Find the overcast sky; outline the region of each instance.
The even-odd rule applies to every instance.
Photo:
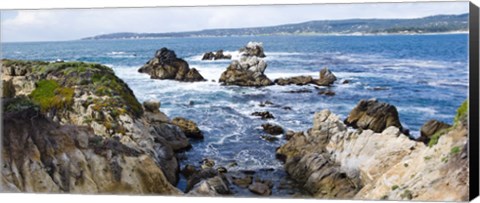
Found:
[[[313,20],[364,18],[415,18],[440,14],[459,14],[468,12],[468,2],[439,2],[435,3],[386,3],[364,4],[293,5],[265,6],[240,6],[218,7],[190,7],[111,9],[86,9],[1,11],[1,41],[6,42],[31,41],[52,41],[73,40],[96,35],[117,32],[167,32],[190,31],[214,28],[231,28],[264,26],[303,22]]]

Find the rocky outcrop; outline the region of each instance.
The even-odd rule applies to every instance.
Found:
[[[311,84],[321,86],[329,86],[333,84],[336,80],[336,76],[327,68],[326,67],[321,70],[319,76],[320,74],[319,79],[314,79],[313,77],[309,76],[297,76],[286,78],[279,78],[274,80],[274,83],[278,85],[284,86],[285,85],[298,85],[300,86],[307,85]]]
[[[232,57],[232,56],[228,54],[226,55],[223,54],[223,50],[219,50],[215,52],[207,52],[203,54],[202,60],[216,60],[227,59],[231,59]]]
[[[196,123],[190,120],[181,117],[177,117],[172,120],[172,124],[177,126],[180,127],[187,137],[195,139],[202,139],[204,138],[203,134],[198,127]]]
[[[285,160],[285,168],[289,175],[304,185],[304,188],[311,192],[315,197],[328,198],[345,198],[376,200],[382,199],[397,200],[442,201],[464,201],[468,199],[468,180],[469,174],[466,148],[468,139],[467,130],[462,124],[455,125],[455,127],[441,136],[435,145],[428,146],[410,139],[402,133],[398,127],[392,126],[388,127],[379,134],[369,129],[363,130],[350,130],[338,117],[326,109],[315,114],[313,122],[313,127],[303,134],[292,136],[288,142],[277,150],[277,155]]]
[[[273,119],[275,118],[270,112],[266,111],[262,112],[254,112],[250,115],[255,116],[257,116],[264,120],[269,119]]]
[[[283,78],[275,79],[274,82],[275,84],[283,86],[286,85],[293,85],[291,84],[298,85],[305,85],[310,84],[313,82],[313,78],[310,76],[296,76],[288,78]]]
[[[248,57],[252,57],[253,56],[263,58],[267,56],[264,53],[264,51],[263,44],[258,42],[250,42],[244,47],[239,49],[239,53],[240,52],[242,56]]]
[[[10,139],[2,144],[5,149],[7,143],[16,143],[16,148],[2,151],[6,166],[2,171],[3,183],[24,192],[70,192],[93,193],[133,193],[137,194],[150,193],[175,194],[180,193],[173,186],[178,180],[178,164],[174,151],[187,149],[190,145],[184,133],[177,126],[167,123],[170,119],[159,110],[160,102],[148,101],[141,105],[129,87],[115,75],[112,69],[102,65],[78,62],[60,62],[56,63],[4,60],[2,68],[11,70],[2,75],[3,81],[14,81],[15,95],[4,106],[11,116],[4,117],[4,122],[13,124],[4,127],[4,133],[12,133],[4,139]],[[36,109],[35,116],[25,117],[23,111],[32,108]],[[18,162],[11,157],[22,157],[23,162]],[[29,148],[25,153],[19,150]],[[32,120],[33,124],[26,122]]]
[[[395,126],[403,131],[402,125],[401,125],[396,107],[387,103],[380,102],[375,99],[371,99],[369,100],[361,100],[357,105],[350,113],[348,117],[344,121],[346,125],[356,128],[373,130],[375,132],[380,133],[387,128],[391,126]]]
[[[452,127],[452,126],[443,122],[436,120],[433,119],[428,121],[421,127],[420,133],[421,133],[419,138],[417,140],[426,143],[424,144],[428,144],[429,143],[432,136],[439,132],[443,130],[446,130]]]
[[[264,123],[266,124],[262,124],[262,127],[264,131],[265,132],[271,135],[278,135],[283,134],[284,131],[282,127],[281,126],[269,123]]]
[[[152,79],[167,79],[181,81],[189,82],[202,81],[206,81],[195,68],[190,68],[188,63],[184,60],[176,56],[175,52],[164,47],[156,51],[155,56],[139,69],[138,72],[143,73],[149,74]]]
[[[224,71],[218,81],[224,85],[250,86],[266,86],[271,85],[274,83],[263,73],[267,67],[265,60],[258,58],[263,54],[259,54],[260,52],[258,48],[253,49],[249,48],[245,48],[245,50],[240,60],[235,60],[228,66],[226,71]],[[263,53],[263,48],[262,48],[260,53]],[[258,45],[254,45],[253,47],[258,47]]]

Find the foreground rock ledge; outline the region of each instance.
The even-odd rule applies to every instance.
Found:
[[[139,69],[138,72],[143,73],[149,74],[152,79],[167,79],[187,82],[206,81],[200,73],[194,68],[190,68],[188,63],[182,59],[177,57],[174,51],[164,47],[156,51],[155,56]]]
[[[381,200],[379,199],[399,200],[444,201],[448,200],[457,201],[468,201],[468,181],[469,176],[467,152],[467,130],[463,124],[456,124],[455,128],[443,134],[435,145],[429,147],[420,142],[413,141],[401,133],[399,128],[391,126],[379,133],[369,130],[347,130],[347,126],[335,115],[328,110],[324,110],[315,114],[312,128],[305,133],[292,136],[288,142],[277,150],[277,155],[284,160],[287,173],[293,178],[303,184],[305,189],[312,193],[315,197],[326,198]]]

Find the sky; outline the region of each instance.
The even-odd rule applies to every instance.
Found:
[[[314,20],[330,20],[360,18],[416,18],[441,14],[458,14],[467,13],[469,9],[468,2],[430,2],[426,3],[386,3],[352,4],[325,4],[303,5],[253,6],[227,6],[205,7],[174,7],[152,8],[84,9],[27,10],[8,10],[1,11],[1,42],[47,41],[54,41],[75,40],[86,37],[117,32],[128,32],[151,33],[192,31],[215,28],[234,28],[267,26],[302,22]]]

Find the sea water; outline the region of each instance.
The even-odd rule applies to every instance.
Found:
[[[286,130],[303,131],[311,127],[314,113],[326,108],[344,118],[361,99],[375,98],[396,106],[403,126],[411,130],[413,137],[418,136],[422,124],[432,118],[451,124],[457,108],[468,96],[468,34],[449,34],[445,35],[395,35],[373,36],[273,36],[174,38],[156,39],[11,43],[2,43],[2,58],[53,61],[57,60],[95,62],[112,67],[116,74],[128,84],[141,102],[148,99],[157,99],[161,101],[161,110],[171,117],[181,116],[195,121],[206,137],[203,141],[192,141],[193,148],[180,155],[181,165],[196,164],[205,158],[214,159],[218,165],[226,165],[235,161],[238,165],[229,170],[254,170],[258,177],[271,180],[276,184],[272,192],[277,196],[294,194],[298,189],[279,186],[289,182],[281,162],[275,159],[275,149],[284,143],[283,139],[271,142],[261,139],[262,131],[261,124],[268,122],[280,125]],[[221,49],[235,59],[239,57],[238,50],[250,41],[263,42],[268,66],[265,73],[270,79],[303,75],[318,77],[320,69],[327,66],[339,79],[330,89],[336,92],[335,96],[319,95],[315,86],[271,86],[262,88],[227,86],[219,85],[218,79],[231,60],[201,61],[203,53]],[[195,67],[209,81],[191,83],[163,80],[153,80],[147,75],[136,71],[154,55],[156,50],[165,47],[175,51],[178,57],[185,59],[191,67]],[[266,121],[250,115],[256,111],[270,111],[276,119]],[[239,195],[251,194],[245,190],[234,188]],[[260,102],[270,101],[275,105],[260,107]],[[303,93],[287,93],[293,90],[311,90]],[[181,179],[178,188],[185,188],[185,180]],[[349,80],[348,84],[341,84],[345,80]]]

